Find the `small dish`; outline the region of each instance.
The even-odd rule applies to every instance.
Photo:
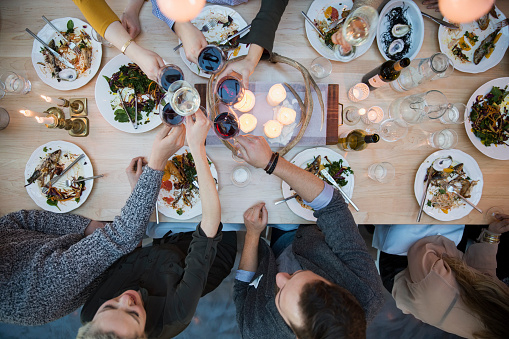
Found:
[[[248,167],[244,166],[241,165],[234,168],[231,175],[231,180],[234,185],[238,187],[244,187],[248,185],[250,183],[251,179],[251,172]]]

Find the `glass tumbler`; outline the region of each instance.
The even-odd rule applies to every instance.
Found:
[[[5,71],[0,74],[0,88],[7,93],[26,94],[30,92],[31,88],[31,82],[23,77],[11,71]]]
[[[311,62],[310,71],[310,72],[314,78],[319,79],[325,78],[331,74],[332,70],[332,65],[330,61],[326,58],[324,57],[317,57]]]
[[[388,162],[381,162],[370,165],[368,169],[368,177],[373,180],[382,183],[387,183],[393,180],[395,176],[395,169],[393,165]]]
[[[409,124],[417,124],[421,123],[426,119],[438,119],[444,114],[448,105],[448,101],[445,95],[441,92],[437,90],[429,90],[431,91],[412,95],[397,99],[392,102],[389,107],[389,114],[391,118],[400,118]]]
[[[408,131],[408,124],[404,121],[400,119],[395,119],[391,118],[393,119],[388,119],[384,121],[380,124],[379,133],[380,137],[385,141],[390,142],[394,142],[398,140],[402,139],[407,135]]]
[[[441,123],[446,124],[462,124],[464,121],[467,108],[466,104],[460,103],[456,103],[452,104],[449,104],[446,110],[444,115],[440,118]]]
[[[450,149],[454,147],[457,143],[458,139],[458,135],[454,130],[450,129],[445,129],[432,133],[428,138],[428,144],[432,147],[440,149]]]

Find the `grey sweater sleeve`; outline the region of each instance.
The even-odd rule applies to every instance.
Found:
[[[375,266],[374,261],[368,252],[365,242],[360,234],[356,223],[343,198],[336,189],[331,202],[324,208],[313,213],[317,219],[317,225],[322,231],[325,237],[325,241],[343,265],[345,270],[339,279],[344,279],[344,287],[348,289],[357,299],[364,308],[366,312],[366,319],[368,322],[373,319],[377,312],[381,307],[383,303],[382,288],[382,283]]]
[[[84,231],[91,221],[90,219],[78,215],[70,214],[60,214],[47,211],[37,210],[22,210],[8,214],[0,219],[0,231],[26,230],[39,232],[54,235],[62,235],[74,233],[84,234]]]

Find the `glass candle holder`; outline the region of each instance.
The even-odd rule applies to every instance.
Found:
[[[366,125],[375,124],[382,122],[384,118],[384,112],[382,108],[378,106],[372,106],[367,110],[366,114],[362,115],[361,118],[362,120]]]
[[[362,83],[359,83],[354,86],[348,91],[348,97],[350,101],[354,102],[358,102],[364,100],[368,97],[370,92],[369,88],[366,84]]]

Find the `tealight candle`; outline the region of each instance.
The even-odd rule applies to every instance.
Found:
[[[54,125],[56,124],[56,120],[54,116],[45,117],[41,117],[37,116],[35,118],[38,123],[43,124],[50,125]]]
[[[264,131],[265,135],[269,138],[275,138],[279,136],[281,134],[283,126],[279,121],[275,120],[270,120],[265,123],[264,127]]]
[[[255,96],[253,92],[249,90],[246,90],[242,100],[234,105],[234,108],[241,112],[248,112],[252,110],[255,104]]]
[[[366,109],[362,108],[360,110],[359,108],[358,114],[362,116],[366,114]]]
[[[369,92],[369,88],[366,84],[362,83],[359,83],[354,86],[348,91],[348,98],[353,102],[357,102],[361,101],[365,99],[369,96],[370,90]]]
[[[256,128],[257,124],[257,119],[254,115],[247,113],[246,113],[241,116],[240,115],[239,121],[241,130],[245,133],[248,133],[252,131]]]
[[[373,106],[368,109],[367,114],[361,116],[361,118],[365,124],[370,125],[368,124],[376,123],[374,124],[379,123],[383,120],[384,116],[384,112],[382,108],[378,106]]]
[[[294,122],[296,118],[296,111],[290,108],[285,107],[281,107],[278,113],[277,114],[277,119],[280,123],[284,125],[288,125]]]
[[[267,95],[267,100],[268,104],[272,106],[276,106],[280,104],[286,97],[286,91],[282,84],[274,84],[270,89]]]

